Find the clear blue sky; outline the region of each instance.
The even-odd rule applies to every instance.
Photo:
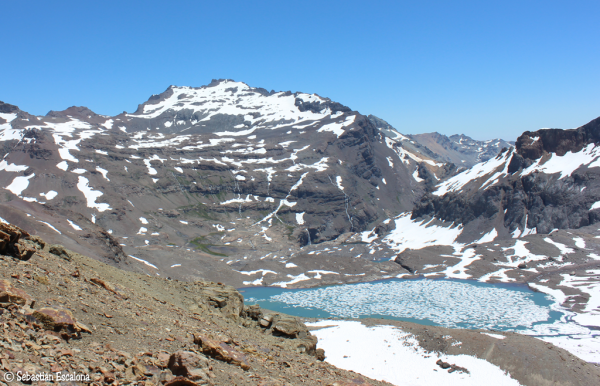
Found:
[[[114,115],[124,111],[132,112],[151,95],[165,90],[170,85],[202,86],[217,78],[229,78],[267,89],[301,91],[326,96],[364,114],[379,115],[405,134],[437,131],[444,134],[464,133],[478,139],[502,138],[513,141],[521,132],[546,127],[573,128],[600,116],[600,1],[348,1],[120,1],[2,1],[0,77],[0,99],[37,115],[81,104],[100,114]]]

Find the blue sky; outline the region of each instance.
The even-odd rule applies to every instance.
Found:
[[[217,78],[229,78],[266,89],[301,91],[328,97],[362,113],[378,115],[406,134],[436,131],[447,135],[463,133],[478,139],[502,138],[513,141],[521,132],[546,127],[573,128],[600,116],[600,29],[597,18],[600,13],[599,1],[368,1],[184,1],[162,2],[148,1],[57,2],[39,1],[2,2],[0,78],[0,99],[36,115],[83,104],[100,114],[114,115],[125,111],[132,112],[152,94],[160,93],[170,85],[202,86]]]

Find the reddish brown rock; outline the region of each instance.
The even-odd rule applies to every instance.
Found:
[[[180,350],[171,355],[168,362],[168,367],[174,375],[187,377],[193,380],[209,378],[204,370],[209,368],[208,360],[205,356],[189,351]]]
[[[120,296],[126,299],[127,297],[120,289],[108,281],[97,278],[91,278],[90,281],[91,282],[107,290],[108,291]]]
[[[163,353],[165,352],[157,354],[157,360],[156,358],[155,363],[156,365],[162,368],[164,368],[168,367],[169,361],[171,356],[167,353]]]
[[[21,260],[29,260],[37,251],[35,248],[28,245],[22,240],[19,240],[17,243],[13,244],[13,256]]]
[[[4,254],[16,257],[22,260],[28,260],[36,251],[36,249],[28,245],[22,240],[19,239],[22,237],[29,237],[30,235],[25,231],[18,227],[4,223],[0,223],[0,254]]]
[[[9,240],[8,243],[17,243],[21,236],[22,237],[28,237],[29,235],[27,232],[20,228],[6,223],[0,223],[0,232],[3,232],[4,234],[9,236]]]
[[[0,282],[0,303],[10,303],[20,305],[25,305],[31,303],[32,299],[26,292],[20,289],[13,287],[9,280],[3,279]]]
[[[90,328],[86,325],[80,322],[76,322],[76,327],[82,332],[88,333],[91,334],[92,332]]]
[[[80,336],[80,329],[71,311],[65,308],[59,307],[45,307],[35,311],[31,314],[43,325],[45,329],[67,334],[67,337],[71,338]]]
[[[203,353],[216,359],[239,366],[240,367],[245,370],[250,369],[250,366],[245,355],[225,343],[200,335],[194,335],[194,343],[198,343]]]
[[[315,358],[320,361],[324,361],[326,357],[325,355],[325,351],[324,350],[319,348],[315,350]]]

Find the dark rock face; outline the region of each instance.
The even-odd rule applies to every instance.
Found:
[[[325,109],[329,108],[333,112],[351,112],[351,109],[348,107],[336,102],[332,102],[331,100],[327,99],[322,102],[306,102],[301,99],[295,99],[295,104],[301,112],[310,111],[314,113],[318,113]]]
[[[526,131],[516,141],[516,148],[519,155],[526,159],[536,160],[540,158],[545,152],[552,153],[562,156],[567,152],[578,152],[586,145],[592,143],[596,144],[600,142],[600,118],[596,118],[585,125],[578,128],[569,130],[553,129],[544,129],[533,132]]]
[[[2,102],[1,100],[0,102],[0,113],[16,113],[20,110],[19,109],[17,106]]]
[[[426,194],[415,207],[412,217],[433,216],[449,222],[455,221],[466,224],[478,218],[501,223],[509,233],[535,228],[538,233],[548,233],[553,229],[580,228],[597,222],[599,216],[596,210],[590,210],[593,204],[600,200],[600,170],[595,167],[589,167],[585,164],[575,166],[575,170],[569,175],[564,176],[553,169],[550,174],[543,170],[524,173],[525,169],[538,162],[542,166],[554,155],[563,156],[568,152],[576,153],[582,151],[590,144],[597,144],[600,139],[600,119],[596,119],[581,127],[573,130],[545,129],[534,132],[526,132],[518,138],[515,150],[505,149],[499,157],[503,156],[507,159],[500,167],[506,167],[506,172],[500,173],[497,181],[487,186],[481,185],[492,173],[478,180],[474,179],[459,190],[449,192],[443,195]],[[565,163],[566,168],[572,167]],[[499,168],[495,172],[503,170]]]

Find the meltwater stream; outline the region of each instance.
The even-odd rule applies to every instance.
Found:
[[[530,329],[539,324],[551,324],[560,319],[562,313],[551,309],[552,302],[546,295],[532,291],[524,285],[493,284],[462,280],[442,279],[435,280],[427,279],[404,280],[400,279],[390,279],[381,281],[352,284],[336,285],[306,289],[289,289],[266,287],[241,288],[247,304],[258,303],[261,307],[297,316],[321,318],[333,317],[342,318],[383,318],[437,325],[452,328],[507,330],[517,330]]]

